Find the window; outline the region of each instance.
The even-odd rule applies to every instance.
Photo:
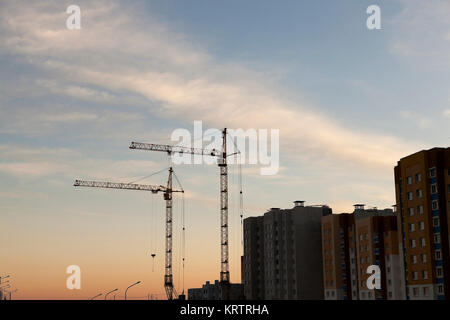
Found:
[[[441,260],[441,251],[440,250],[436,250],[435,252],[436,260]]]
[[[413,294],[416,298],[418,295],[418,293],[419,291],[417,287],[414,287],[413,290]]]
[[[411,262],[412,264],[416,264],[417,262],[417,256],[415,255],[411,255]]]
[[[437,185],[438,184],[435,183],[431,184],[431,194],[436,194],[438,192],[437,189]]]
[[[437,277],[442,277],[443,272],[442,267],[437,267],[436,270]]]
[[[360,238],[359,236],[361,242],[363,239],[363,234],[360,234]]]
[[[412,271],[412,276],[413,280],[418,280],[418,272],[414,271],[413,273]]]
[[[423,296],[428,296],[429,294],[429,288],[427,287],[423,287]]]
[[[369,246],[370,245],[366,244],[366,251],[369,251]]]
[[[443,293],[443,285],[438,285],[438,293]]]
[[[409,208],[408,209],[409,216],[413,216],[414,214],[414,208],[411,207]]]
[[[427,258],[426,254],[421,254],[421,257],[422,263],[426,263],[427,262]]]
[[[422,190],[423,189],[418,189],[416,190],[417,198],[422,198],[423,195]]]
[[[430,174],[430,178],[432,178],[436,177],[436,168],[434,167],[429,169]]]
[[[370,258],[368,255],[366,258],[366,262],[369,263],[370,262]]]
[[[421,238],[421,246],[424,247],[426,246],[426,239],[425,238]]]
[[[364,264],[364,260],[363,256],[360,260],[360,263],[363,264]]]
[[[408,185],[411,185],[412,183],[412,177],[410,176],[408,176],[406,180]]]
[[[389,298],[392,298],[392,293],[390,290],[388,293]]]
[[[437,210],[439,209],[438,202],[437,200],[433,200],[432,203],[432,210]]]
[[[408,192],[407,194],[408,200],[413,200],[413,196],[412,192]]]
[[[418,172],[415,176],[415,181],[417,182],[421,182],[421,174],[419,173]]]
[[[424,209],[423,205],[419,205],[417,208],[417,210],[419,214],[423,214],[424,213]]]
[[[437,216],[435,217],[433,217],[433,225],[434,227],[438,227],[439,225],[439,217]]]
[[[419,224],[419,228],[420,230],[424,230],[425,228],[425,226],[424,221],[420,221]]]
[[[409,226],[409,230],[410,232],[414,232],[415,230],[415,224],[414,223],[410,223]]]
[[[411,239],[410,242],[410,246],[411,248],[415,248],[416,246],[416,240],[415,239]]]
[[[365,239],[368,240],[368,233],[365,234]]]
[[[434,237],[434,243],[441,243],[441,239],[440,234],[435,234]]]
[[[422,277],[424,280],[428,279],[428,274],[427,270],[423,270],[422,273]]]

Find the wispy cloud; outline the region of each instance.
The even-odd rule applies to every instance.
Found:
[[[22,55],[32,64],[57,76],[58,89],[49,89],[86,99],[96,100],[110,97],[97,92],[129,92],[140,95],[159,106],[150,108],[150,112],[159,116],[188,121],[199,119],[219,128],[225,126],[237,128],[281,128],[282,152],[294,156],[299,153],[332,158],[374,168],[390,168],[397,159],[415,149],[419,146],[385,134],[344,127],[337,122],[300,101],[294,103],[285,99],[277,89],[277,84],[264,78],[264,73],[259,73],[237,64],[220,62],[210,55],[207,50],[190,44],[187,36],[172,30],[165,24],[153,19],[142,19],[137,11],[123,7],[119,2],[86,2],[81,4],[83,17],[86,22],[82,30],[76,32],[68,31],[64,26],[65,17],[58,2],[20,5],[10,1],[3,5],[2,16],[3,52]],[[85,88],[90,86],[101,88],[94,91]],[[90,59],[86,59],[88,52],[95,52]],[[32,19],[38,14],[40,19]]]
[[[427,66],[446,67],[450,67],[450,40],[449,36],[450,22],[448,18],[450,14],[450,2],[446,1],[434,0],[425,1],[417,0],[398,0],[402,7],[402,12],[390,21],[390,30],[392,30],[392,46],[393,52],[404,57],[415,58],[425,58]]]
[[[11,145],[0,145],[0,173],[6,174],[21,178],[32,178],[51,177],[64,181],[77,178],[88,179],[111,180],[121,182],[129,182],[135,178],[140,178],[152,172],[158,171],[162,168],[161,164],[146,160],[115,160],[111,159],[90,157],[80,152],[65,148],[32,148],[18,147]]]
[[[412,124],[420,128],[421,129],[425,129],[429,127],[432,121],[431,119],[424,115],[419,113],[407,110],[405,110],[400,112],[400,116],[404,119],[408,121],[408,123]]]

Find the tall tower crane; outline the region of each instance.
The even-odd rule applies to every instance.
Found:
[[[166,152],[169,155],[176,153],[184,153],[196,155],[209,156],[217,157],[220,171],[220,223],[221,259],[220,282],[222,286],[222,291],[225,299],[228,298],[228,286],[230,282],[229,263],[228,227],[228,176],[227,157],[238,153],[238,152],[227,155],[227,145],[226,141],[227,131],[225,127],[222,131],[222,150],[195,148],[191,148],[180,146],[176,146],[156,144],[135,142],[131,142],[130,149]]]
[[[173,283],[172,264],[172,193],[177,192],[185,193],[180,185],[180,190],[174,190],[172,187],[172,180],[173,170],[170,166],[167,186],[163,186],[129,183],[102,182],[96,181],[75,180],[74,186],[79,187],[88,187],[107,188],[120,189],[144,191],[149,191],[155,194],[159,192],[163,192],[164,199],[166,202],[166,218],[165,225],[166,223],[165,242],[165,266],[164,285],[168,301],[177,298],[177,294]]]

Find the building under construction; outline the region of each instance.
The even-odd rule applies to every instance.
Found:
[[[262,216],[245,218],[243,226],[244,230],[244,263],[243,267],[244,273],[244,292],[246,299],[252,300],[259,299],[271,300],[286,299],[294,300],[301,299],[323,299],[321,239],[321,220],[323,216],[331,214],[332,210],[327,205],[305,206],[303,201],[295,201],[295,206],[291,209],[272,208]]]

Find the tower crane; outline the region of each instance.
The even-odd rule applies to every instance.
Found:
[[[227,145],[226,141],[227,131],[225,127],[222,131],[222,150],[211,149],[193,148],[186,147],[146,143],[136,142],[131,142],[130,149],[166,152],[169,156],[174,153],[200,155],[218,157],[218,164],[220,171],[220,231],[221,259],[220,282],[222,289],[224,299],[228,299],[229,287],[230,280],[229,265],[228,225],[228,176],[227,157],[240,153],[237,152],[227,155]]]
[[[123,189],[130,190],[149,191],[155,194],[159,192],[163,192],[164,199],[166,202],[166,218],[165,225],[166,223],[165,242],[165,268],[164,283],[167,299],[170,300],[175,299],[177,295],[173,282],[172,265],[172,193],[177,192],[185,193],[180,185],[180,190],[174,190],[172,187],[172,180],[173,170],[170,166],[167,186],[157,185],[152,185],[129,183],[102,182],[96,181],[92,181],[76,180],[74,184],[75,187],[91,187],[104,188]]]

